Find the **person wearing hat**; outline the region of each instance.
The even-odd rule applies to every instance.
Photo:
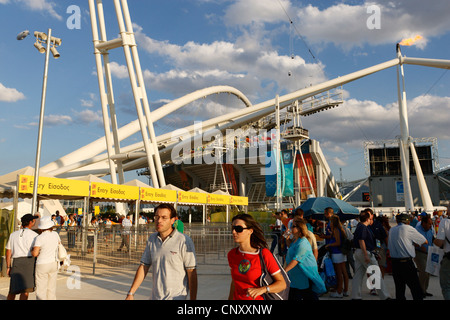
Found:
[[[392,269],[395,287],[396,297],[397,300],[406,300],[405,294],[406,286],[408,286],[410,290],[414,300],[423,300],[423,292],[420,284],[416,266],[415,265],[413,260],[416,254],[415,249],[416,246],[421,246],[428,243],[425,237],[409,224],[410,219],[408,214],[401,214],[396,216],[397,226],[391,228],[389,232],[389,237],[388,248],[390,253],[392,264]]]
[[[32,250],[32,256],[37,257],[36,262],[35,278],[36,280],[36,300],[56,300],[56,290],[58,266],[57,254],[58,246],[61,240],[57,232],[52,231],[55,225],[51,218],[52,217],[44,217],[40,219],[38,227],[41,233],[36,239],[34,246]]]
[[[10,288],[7,296],[7,300],[15,300],[16,295],[20,294],[20,300],[28,300],[29,294],[30,292],[34,292],[35,286],[35,279],[34,275],[35,267],[35,258],[31,255],[31,250],[38,234],[30,229],[35,225],[35,219],[39,217],[29,214],[25,214],[21,219],[21,229],[12,233],[10,236],[6,246],[6,252],[7,274],[10,278]]]

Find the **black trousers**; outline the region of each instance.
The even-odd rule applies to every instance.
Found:
[[[391,258],[392,262],[392,268],[394,281],[395,285],[396,297],[397,300],[406,300],[405,294],[406,286],[409,288],[413,297],[413,300],[423,300],[423,292],[421,288],[418,276],[417,270],[412,259],[413,258],[403,259],[399,259]]]
[[[305,289],[299,289],[291,287],[290,286],[288,300],[305,300],[314,301],[319,300],[319,299],[316,293],[314,293],[310,286],[309,288]]]

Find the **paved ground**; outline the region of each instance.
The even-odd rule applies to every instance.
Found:
[[[57,287],[57,296],[58,300],[124,300],[127,293],[133,280],[134,275],[134,271],[124,271],[121,273],[108,273],[108,275],[98,275],[94,276],[87,274],[81,274],[80,281],[74,281],[74,273],[68,272],[64,270],[59,273]],[[198,276],[199,280],[198,289],[198,300],[226,300],[228,296],[230,281],[230,277],[226,265],[200,265],[198,269]],[[426,301],[431,300],[443,300],[438,277],[430,277],[429,292],[434,296],[426,298]],[[137,292],[135,296],[135,300],[148,300],[151,292],[151,274],[149,274],[141,287]],[[9,278],[0,277],[0,300],[5,300],[9,287]],[[385,281],[388,289],[392,296],[394,296],[395,289],[392,276],[386,274]],[[363,286],[363,300],[379,300],[378,296],[373,296],[369,294],[369,290]],[[330,298],[328,293],[320,298],[322,300],[351,300],[348,297],[341,299]],[[407,299],[412,300],[409,290],[407,288]],[[30,296],[30,300],[35,300],[35,295],[33,292]]]

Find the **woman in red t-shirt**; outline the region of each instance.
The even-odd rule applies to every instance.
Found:
[[[230,300],[263,300],[262,294],[269,292],[277,293],[285,289],[286,284],[275,259],[269,249],[267,249],[267,244],[262,229],[252,216],[247,214],[238,214],[232,220],[232,227],[233,239],[239,246],[229,251],[228,256],[228,260],[231,271],[232,282],[231,283],[229,297]],[[262,271],[259,254],[260,249],[268,270],[275,281],[270,285],[266,287],[260,287],[259,281]]]

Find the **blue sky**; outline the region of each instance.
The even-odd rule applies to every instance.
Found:
[[[254,104],[315,84],[396,58],[395,45],[402,39],[422,35],[422,39],[413,46],[402,48],[402,53],[409,57],[450,59],[450,2],[443,0],[428,1],[425,9],[423,0],[359,1],[217,0],[128,0],[152,111],[175,98],[212,85],[230,85],[242,91]],[[0,26],[4,33],[0,41],[0,175],[28,166],[34,166],[44,63],[44,56],[32,47],[35,39],[32,35],[22,41],[16,41],[17,34],[23,30],[46,32],[51,27],[53,35],[62,39],[61,58],[50,62],[41,165],[49,163],[101,137],[104,133],[92,41],[92,34],[87,0],[0,0]],[[398,119],[396,69],[391,68],[344,86],[346,102],[340,107],[302,119],[303,126],[310,130],[310,136],[319,141],[335,176],[339,179],[339,169],[342,168],[343,178],[349,180],[365,177],[363,142],[367,140],[395,139],[400,133]],[[440,167],[450,165],[450,76],[446,70],[406,65],[405,72],[411,137],[438,137]],[[113,65],[114,87],[119,127],[137,119],[122,51],[116,50],[109,55]],[[207,119],[243,106],[220,105],[223,100],[213,99],[195,104],[154,126],[157,134],[168,132],[195,120]],[[117,22],[112,1],[104,1],[109,40],[117,37]],[[81,9],[80,29],[69,29],[66,23],[73,13],[66,11],[73,4]],[[373,15],[366,9],[373,4],[379,8],[379,28],[369,28],[367,22]],[[138,142],[139,136],[130,137],[129,143]]]

